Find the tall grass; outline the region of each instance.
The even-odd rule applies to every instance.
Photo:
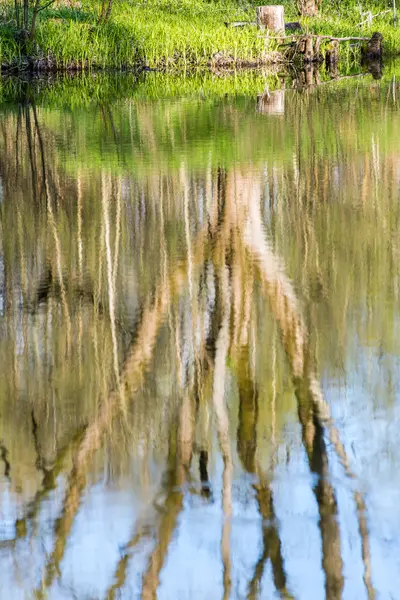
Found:
[[[372,3],[329,2],[322,5],[321,13],[318,17],[310,19],[304,19],[303,23],[305,28],[316,33],[341,37],[356,36],[369,37],[373,32],[377,31],[381,32],[384,38],[384,50],[386,55],[391,56],[400,55],[400,27],[393,27],[393,14],[390,8],[392,6],[384,2]],[[367,19],[367,12],[376,15],[370,23]]]
[[[99,25],[94,12],[52,8],[40,13],[35,42],[30,45],[31,56],[41,59],[48,58],[51,63],[61,67],[132,68],[141,64],[153,68],[167,67],[179,70],[206,64],[216,56],[236,61],[261,61],[271,49],[259,35],[255,25],[238,28],[226,27],[225,22],[255,19],[255,8],[250,5],[239,5],[231,1],[224,3],[209,3],[204,0],[187,0],[183,2],[163,0],[152,0],[142,4],[123,1],[115,5],[111,19],[104,24]],[[1,44],[0,49],[0,61],[8,63],[18,58],[18,50],[11,26],[7,29],[0,25]]]
[[[130,69],[145,65],[151,68],[164,68],[180,71],[196,66],[204,66],[216,59],[240,63],[266,61],[276,47],[267,44],[254,25],[239,28],[226,26],[225,22],[240,21],[255,21],[255,4],[238,2],[232,0],[211,2],[204,0],[152,0],[135,4],[132,0],[122,0],[115,4],[110,20],[103,24],[98,23],[97,12],[85,4],[79,10],[62,6],[52,7],[40,13],[35,41],[30,43],[29,50],[32,57],[56,68],[95,68]],[[388,13],[373,20],[371,25],[358,26],[364,18],[361,13],[367,8],[376,13],[388,7],[383,5],[363,6],[339,2],[325,2],[318,18],[302,20],[304,28],[317,33],[348,36],[369,35],[372,31],[379,30],[384,34],[386,54],[400,53],[400,29],[395,29],[391,23],[392,15]],[[11,11],[4,26],[0,23],[0,61],[7,64],[20,61],[21,49],[15,38]],[[285,16],[287,21],[297,19],[294,2],[285,2]]]

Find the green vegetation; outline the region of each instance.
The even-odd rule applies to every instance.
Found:
[[[53,6],[40,13],[35,38],[29,42],[29,50],[36,59],[68,68],[96,67],[105,68],[132,68],[143,63],[150,67],[176,67],[183,68],[195,65],[206,65],[217,52],[236,60],[253,61],[259,60],[265,51],[264,39],[258,38],[255,27],[227,28],[224,23],[228,21],[254,19],[255,9],[249,6],[240,7],[233,3],[209,3],[203,0],[189,1],[153,0],[145,3],[121,2],[115,5],[111,17],[104,23],[99,24],[97,11],[84,6],[80,10]],[[1,60],[8,63],[20,57],[20,51],[15,39],[15,29],[11,23],[2,27]],[[6,18],[12,18],[9,11]]]
[[[381,32],[384,38],[384,49],[386,56],[396,56],[400,54],[400,27],[393,26],[393,14],[390,8],[391,4],[386,4],[385,2],[373,4],[350,4],[346,2],[336,2],[333,6],[328,3],[322,5],[323,7],[319,16],[314,18],[304,19],[304,24],[309,30],[318,34],[342,37],[358,36],[367,37],[371,36],[375,31]],[[366,12],[370,12],[372,16],[377,15],[369,24]]]
[[[242,64],[277,60],[276,43],[262,38],[254,25],[242,27],[226,27],[225,22],[254,21],[257,2],[190,0],[152,0],[136,3],[131,0],[122,0],[114,4],[111,11],[102,17],[104,4],[90,0],[83,0],[82,5],[65,4],[65,0],[55,0],[48,8],[44,2],[37,14],[33,33],[32,28],[33,15],[28,20],[28,32],[21,28],[21,17],[16,18],[14,3],[7,0],[0,14],[0,60],[3,65],[41,70],[98,68],[133,69],[146,65],[151,68],[182,69],[208,65],[214,61]],[[386,4],[363,5],[323,2],[317,17],[303,17],[302,22],[305,31],[347,36],[368,35],[378,29],[385,36],[385,51],[395,55],[400,50],[400,29],[393,28],[391,11],[386,12],[370,21],[363,13],[368,9],[374,15],[388,9]],[[297,9],[294,2],[284,1],[286,21],[297,19]]]

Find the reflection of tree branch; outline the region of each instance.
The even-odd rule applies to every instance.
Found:
[[[45,469],[42,484],[42,489],[37,492],[33,501],[28,504],[26,515],[26,519],[34,519],[40,508],[42,501],[48,494],[51,491],[56,488],[56,482],[57,478],[61,472],[65,458],[69,451],[73,451],[74,448],[82,439],[86,426],[80,428],[72,438],[72,440],[62,447],[56,457],[53,467],[49,469]]]
[[[104,433],[118,415],[120,407],[119,395],[118,391],[112,391],[108,399],[104,401],[96,418],[87,429],[74,459],[74,464],[64,502],[62,515],[57,523],[55,547],[46,567],[46,573],[44,583],[46,587],[50,586],[59,569],[60,562],[64,554],[66,544],[74,519],[79,507],[81,494],[86,484],[86,471],[93,456],[100,446]],[[142,322],[139,328],[136,340],[127,357],[121,375],[121,385],[132,394],[136,391],[142,378],[144,369],[151,357],[162,316],[165,310],[169,295],[168,289],[160,288],[156,294],[154,302],[146,307],[143,313]]]
[[[261,582],[267,561],[271,560],[272,570],[275,587],[283,597],[288,598],[292,597],[288,591],[280,540],[275,513],[272,492],[267,477],[262,474],[257,464],[256,458],[257,444],[258,398],[258,393],[253,380],[249,373],[248,352],[248,347],[246,352],[242,352],[236,368],[239,391],[239,414],[237,436],[237,444],[238,454],[243,466],[248,473],[258,475],[259,481],[254,485],[259,512],[262,519],[262,528],[263,550],[256,564],[254,572],[248,588],[247,600],[255,600],[259,595]]]
[[[329,406],[324,398],[318,381],[309,364],[309,356],[308,337],[293,287],[284,273],[279,261],[264,239],[259,203],[259,194],[255,193],[250,197],[244,242],[255,259],[265,283],[272,310],[280,326],[283,343],[291,368],[298,404],[299,416],[302,427],[304,443],[311,469],[319,478],[314,491],[318,502],[323,549],[323,565],[326,575],[326,590],[327,598],[340,598],[343,586],[342,563],[340,548],[340,535],[337,520],[337,506],[334,491],[328,480],[328,460],[323,433],[324,427],[328,431],[331,442],[348,476],[352,476],[347,457],[338,432],[331,419]],[[362,515],[366,506],[360,494],[356,496],[357,515],[362,536],[364,565],[367,589],[373,589],[370,580],[370,568],[367,562],[369,555],[366,528],[362,526]],[[247,182],[251,187],[253,182]]]
[[[38,437],[38,427],[36,419],[34,414],[34,410],[32,407],[31,414],[32,430],[32,434],[34,445],[35,450],[37,458],[36,459],[36,468],[41,471],[42,471],[44,476],[46,475],[46,470],[43,464],[43,460],[41,454],[40,445]]]
[[[62,516],[58,519],[55,531],[56,537],[53,551],[47,563],[43,580],[44,590],[50,586],[59,570],[59,566],[64,555],[66,543],[72,527],[75,516],[79,508],[81,495],[86,485],[86,473],[93,456],[100,447],[104,434],[120,413],[121,404],[118,390],[114,390],[104,400],[95,419],[87,428],[74,458],[74,465],[70,478],[63,505]],[[187,275],[184,263],[180,264],[171,273],[168,279],[158,286],[148,301],[141,315],[141,322],[123,365],[120,376],[120,385],[127,397],[133,398],[141,384],[145,368],[151,359],[159,330],[163,317],[172,297],[181,293]],[[204,228],[199,234],[194,247],[194,263],[203,262],[208,228]]]
[[[110,181],[107,182],[105,174],[102,174],[102,203],[106,253],[108,296],[108,305],[111,330],[113,353],[113,362],[115,378],[121,397],[122,395],[122,390],[120,387],[119,372],[118,347],[116,327],[115,304],[116,293],[114,282],[113,271],[117,271],[117,264],[113,261],[111,251],[109,208],[110,196]]]
[[[73,437],[71,441],[66,444],[59,452],[54,463],[54,466],[50,469],[43,468],[43,476],[41,488],[36,494],[34,498],[27,506],[24,517],[16,521],[17,537],[24,537],[28,530],[28,521],[34,521],[44,501],[51,491],[55,489],[57,478],[61,472],[64,464],[65,457],[71,449],[71,453],[78,442],[81,440],[85,429],[85,427],[81,427]]]
[[[165,560],[169,546],[171,540],[176,527],[178,518],[183,506],[183,485],[185,478],[185,471],[181,462],[181,450],[174,440],[170,439],[169,447],[168,466],[165,481],[165,487],[167,496],[162,515],[158,528],[157,543],[149,558],[148,567],[143,577],[142,591],[141,596],[142,600],[155,600],[157,596],[157,591],[159,584],[159,576]]]
[[[360,492],[356,491],[354,495],[358,516],[358,523],[362,546],[362,557],[364,568],[363,579],[368,595],[368,600],[375,600],[375,591],[372,583],[370,550],[369,543],[369,535],[366,517],[366,509],[365,502]]]
[[[256,490],[256,497],[262,519],[262,528],[263,550],[255,566],[254,572],[248,588],[248,600],[254,600],[259,596],[261,583],[267,561],[271,560],[273,578],[275,587],[283,598],[293,598],[287,588],[286,575],[284,567],[284,563],[282,554],[281,543],[277,526],[273,500],[273,495],[267,479],[261,477],[259,483],[255,486]]]
[[[60,243],[56,223],[54,217],[48,182],[44,149],[44,145],[38,121],[36,109],[35,105],[33,103],[32,108],[36,133],[38,138],[41,157],[41,162],[43,179],[43,183],[49,219],[53,234],[56,251],[57,270],[61,291],[61,295],[67,328],[67,347],[69,350],[71,335],[71,323],[64,285],[62,272],[61,251]]]
[[[173,495],[173,479],[182,482],[188,477],[193,448],[195,412],[196,407],[192,397],[197,395],[198,377],[194,377],[194,381],[189,390],[183,390],[183,397],[180,414],[180,425],[178,435],[180,450],[178,455],[179,461],[171,458],[172,447],[170,442],[168,467],[166,479],[164,483],[167,488],[167,500],[161,512],[165,515],[164,520],[160,522],[157,529],[159,542],[150,558],[148,570],[144,577],[144,592],[150,597],[154,596],[157,590],[159,573],[162,567],[165,557],[161,551],[161,547],[166,554],[168,547],[168,538],[171,538],[181,506],[179,497]],[[119,561],[114,574],[114,582],[107,594],[108,600],[113,600],[116,594],[125,584],[130,557],[135,547],[146,534],[140,524],[135,526],[134,531],[123,555]],[[200,450],[200,477],[203,484],[202,493],[206,496],[210,496],[207,468],[208,453]],[[208,364],[206,357],[206,348],[202,346],[202,355],[197,362],[197,368],[204,363]],[[175,331],[179,330],[179,320],[176,318]],[[181,363],[179,342],[177,351],[180,364]],[[176,511],[175,518],[172,514]],[[165,527],[169,532],[165,532]]]
[[[225,400],[226,359],[228,354],[229,342],[230,297],[231,293],[229,282],[229,274],[227,265],[223,265],[220,270],[220,284],[222,303],[222,320],[216,342],[215,365],[213,387],[213,403],[216,419],[219,442],[224,465],[223,476],[222,502],[223,514],[223,524],[221,542],[223,569],[224,600],[229,598],[231,587],[230,533],[231,529],[232,501],[232,473],[233,469],[229,431],[229,423]]]
[[[191,385],[182,398],[179,417],[179,423],[176,434],[176,441],[170,436],[168,466],[165,484],[167,496],[158,529],[157,543],[149,559],[147,570],[143,577],[143,582],[141,598],[145,600],[155,600],[157,593],[160,573],[166,558],[170,542],[176,528],[178,517],[183,507],[184,490],[183,485],[188,477],[193,450],[194,434],[194,418],[193,385]]]
[[[11,467],[10,463],[8,459],[8,451],[2,440],[0,440],[0,457],[2,461],[4,464],[4,477],[8,479],[10,479],[10,475]]]
[[[28,521],[33,521],[36,517],[45,499],[51,491],[56,488],[56,481],[63,468],[65,458],[69,450],[73,450],[74,446],[82,439],[84,428],[80,428],[69,443],[65,445],[59,452],[52,468],[43,470],[43,476],[41,488],[36,494],[33,500],[28,503],[26,508],[24,517],[16,520],[15,525],[17,538],[26,536],[28,529]],[[14,545],[16,539],[12,539],[10,544]],[[0,445],[0,449],[4,447]]]
[[[106,594],[107,600],[113,600],[118,597],[118,593],[123,587],[125,583],[130,559],[134,550],[143,539],[151,534],[146,527],[140,526],[135,528],[135,533],[126,545],[125,545],[123,554],[117,565],[114,575],[114,582]]]

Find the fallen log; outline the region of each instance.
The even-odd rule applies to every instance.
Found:
[[[370,41],[372,38],[364,37],[338,37],[326,35],[311,34],[307,34],[307,36],[301,35],[294,35],[296,34],[285,36],[273,36],[266,34],[268,35],[257,36],[260,37],[268,37],[268,39],[272,39],[283,40],[289,39],[294,41],[299,40],[305,37],[309,37],[315,39],[319,38],[321,40],[328,40],[341,42],[354,41]]]
[[[257,24],[256,21],[237,21],[233,22],[224,22],[225,26],[228,27],[243,27],[248,25],[252,25],[254,26]]]
[[[236,27],[255,26],[257,25],[257,21],[239,21],[227,22],[225,21],[224,23],[226,27]],[[285,31],[297,31],[302,32],[302,27],[300,23],[301,22],[289,22],[284,24],[284,27]]]

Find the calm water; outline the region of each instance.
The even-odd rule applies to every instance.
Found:
[[[400,88],[395,79],[357,78],[305,90],[276,90],[260,99],[265,82],[208,79],[201,85],[151,74],[143,83],[126,85],[73,80],[32,88],[4,82],[0,119],[0,598],[17,600],[29,598],[80,599],[215,599],[219,598],[400,599],[400,102]]]

